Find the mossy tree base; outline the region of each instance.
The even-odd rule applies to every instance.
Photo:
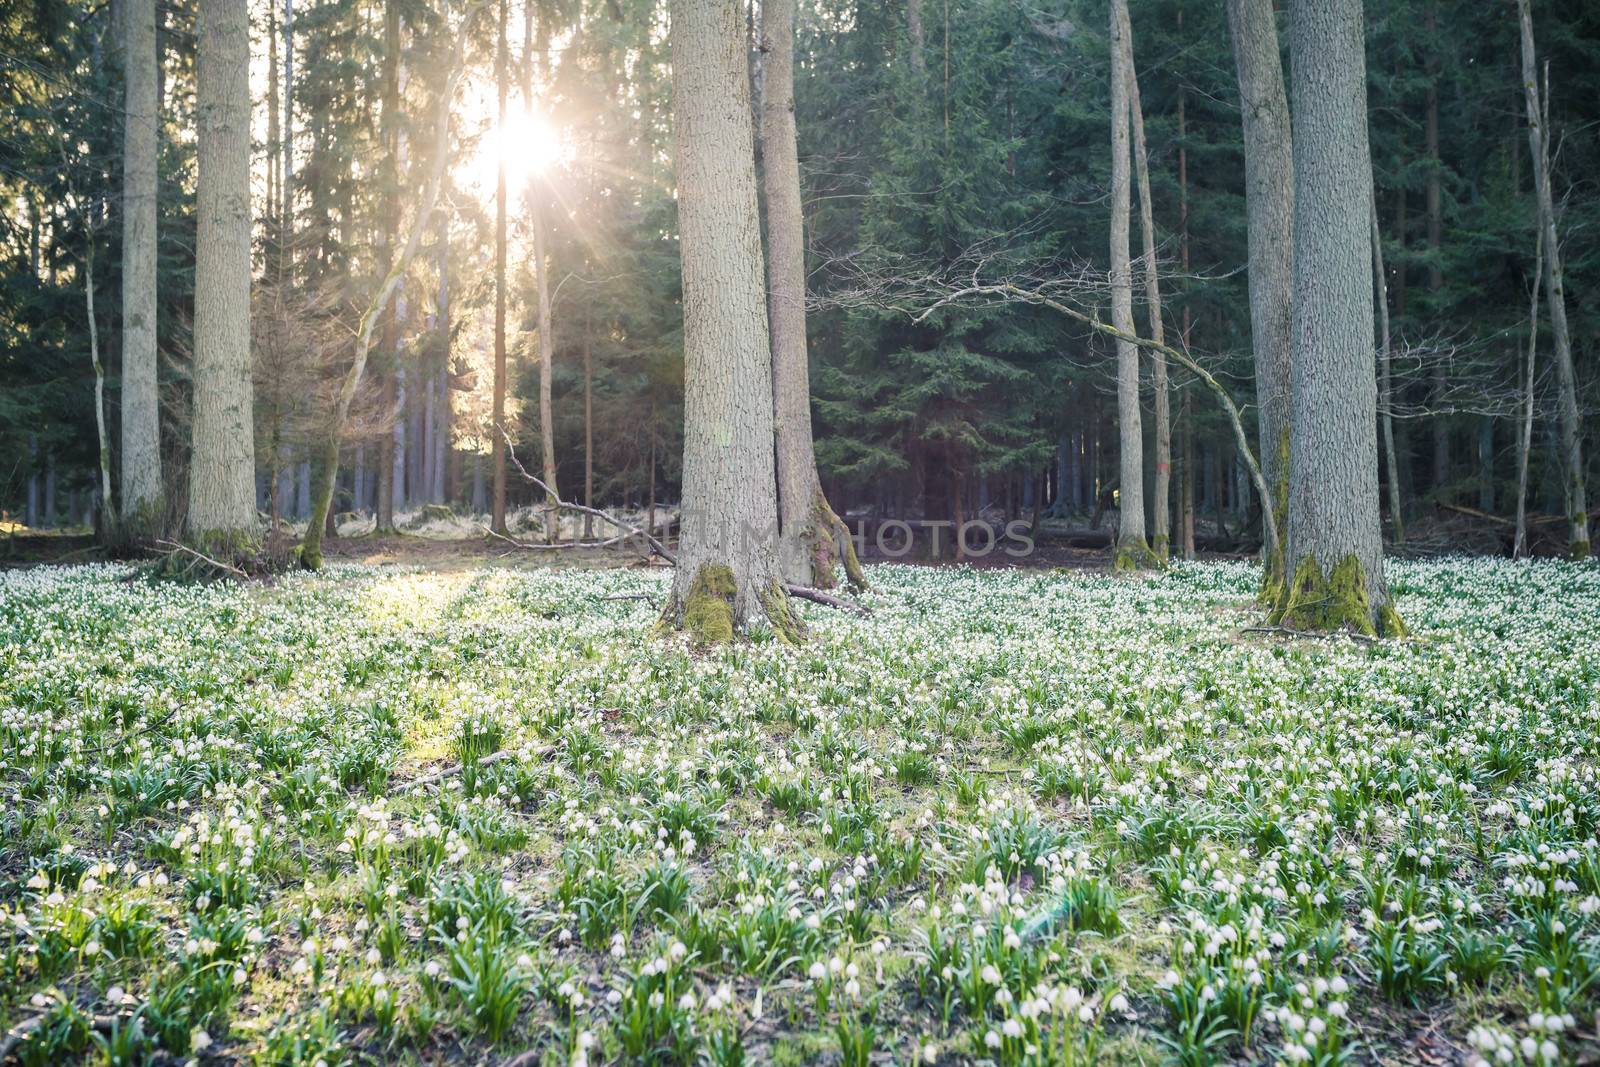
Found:
[[[739,633],[741,626],[738,614],[738,581],[731,566],[706,562],[699,567],[681,604],[669,604],[663,614],[659,629],[681,628],[695,644],[703,647],[731,643]],[[793,609],[788,593],[781,581],[773,578],[755,594],[755,599],[779,640],[790,645],[800,645],[805,637],[804,625]]]
[[[1272,622],[1290,629],[1326,632],[1345,630],[1370,637],[1403,637],[1407,631],[1392,603],[1385,601],[1374,608],[1368,592],[1366,575],[1361,561],[1353,554],[1344,557],[1325,575],[1314,557],[1309,554],[1302,558],[1284,591],[1282,601],[1272,615]]]
[[[1569,543],[1568,555],[1570,560],[1579,561],[1589,559],[1591,555],[1591,546],[1589,540],[1575,540]]]
[[[1119,541],[1113,561],[1113,570],[1118,573],[1145,570],[1158,570],[1164,568],[1164,562],[1142,538]]]

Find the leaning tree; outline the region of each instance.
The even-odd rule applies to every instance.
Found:
[[[784,640],[797,641],[802,631],[781,578],[777,552],[772,374],[754,163],[754,139],[744,33],[739,0],[673,0],[670,33],[674,75],[673,97],[684,321],[685,396],[681,535],[675,582],[662,622],[690,631],[701,641],[727,641],[754,619],[765,617]]]
[[[1312,630],[1349,628],[1362,633],[1399,634],[1403,629],[1384,580],[1377,469],[1377,419],[1370,241],[1370,162],[1368,142],[1362,0],[1297,0],[1291,14],[1291,87],[1295,128],[1293,155],[1295,186],[1293,233],[1295,287],[1292,326],[1289,495],[1286,554],[1290,577],[1275,614],[1285,625]]]

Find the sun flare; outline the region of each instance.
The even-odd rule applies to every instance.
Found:
[[[508,186],[513,190],[571,158],[571,147],[543,115],[527,110],[509,111],[504,124],[492,124],[486,129],[470,162],[473,181],[485,189],[494,188],[500,163],[505,163]]]

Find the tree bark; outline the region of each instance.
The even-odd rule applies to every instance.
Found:
[[[850,544],[848,532],[825,498],[816,465],[811,417],[806,327],[803,223],[793,96],[793,30],[796,0],[764,0],[762,7],[762,48],[765,58],[762,81],[761,136],[766,216],[768,289],[767,304],[771,343],[776,464],[780,530],[779,559],[786,582],[826,589],[837,586],[836,564],[844,562],[851,585],[862,585],[862,574],[852,548],[841,556],[838,544]]]
[[[123,13],[125,82],[122,281],[121,464],[122,519],[125,525],[139,527],[139,534],[157,535],[164,491],[160,451],[157,348],[157,138],[155,1],[126,0]]]
[[[497,166],[495,230],[495,267],[494,354],[491,443],[492,475],[491,531],[501,535],[506,535],[506,457],[505,401],[507,369],[506,331],[507,181],[505,154],[502,150]],[[499,0],[496,72],[498,101],[497,120],[502,136],[507,124],[508,71],[508,49],[507,34],[508,0]]]
[[[1143,271],[1150,337],[1159,344],[1165,344],[1162,306],[1155,248],[1152,199],[1141,98],[1133,52],[1131,24],[1125,0],[1116,0],[1122,24],[1135,167],[1139,185],[1140,217],[1143,248]],[[1164,562],[1170,554],[1171,413],[1167,361],[1160,349],[1151,349],[1152,379],[1154,394],[1154,481],[1152,497],[1153,527],[1151,546],[1157,557]]]
[[[548,268],[542,205],[538,202],[536,190],[530,197],[530,220],[534,241],[533,255],[538,304],[539,400],[542,466],[542,477],[549,490],[546,496],[545,534],[551,544],[558,539],[560,513],[556,507],[557,493],[552,385],[553,377],[553,345],[550,297],[548,283]]]
[[[1289,114],[1272,0],[1227,0],[1226,6],[1239,83],[1245,156],[1251,322],[1258,403],[1258,450],[1264,478],[1272,490],[1272,512],[1279,524],[1278,543],[1286,543],[1289,504],[1291,335],[1294,283],[1295,164]],[[1264,599],[1275,601],[1286,579],[1285,561],[1269,556],[1264,559]]]
[[[1537,200],[1539,228],[1542,232],[1546,291],[1558,385],[1559,437],[1564,470],[1569,526],[1569,555],[1575,559],[1588,558],[1590,547],[1582,449],[1581,418],[1577,404],[1575,375],[1565,303],[1562,260],[1557,235],[1549,163],[1549,150],[1541,110],[1529,0],[1518,0],[1523,82]]]
[[[1323,630],[1350,627],[1365,634],[1403,632],[1385,583],[1377,478],[1377,401],[1373,354],[1370,151],[1368,142],[1362,0],[1296,0],[1291,19],[1292,77],[1295,123],[1294,289],[1288,558],[1290,577],[1277,618],[1290,627]]]
[[[193,417],[187,529],[190,539],[217,552],[237,554],[252,550],[257,528],[250,344],[251,234],[250,169],[249,24],[246,0],[202,0],[199,10],[196,95],[197,127],[196,232],[193,338]]]
[[[1110,275],[1113,327],[1124,335],[1134,335],[1129,242],[1130,203],[1129,80],[1122,0],[1113,0],[1110,18],[1111,52],[1111,121],[1112,169],[1110,245]],[[1143,461],[1138,348],[1128,340],[1116,338],[1120,468],[1119,521],[1116,561],[1117,568],[1142,568],[1158,562],[1146,542],[1143,484]]]
[[[674,73],[673,105],[678,187],[684,322],[685,382],[682,517],[679,557],[672,594],[662,622],[688,630],[701,642],[727,641],[763,615],[783,641],[800,641],[802,632],[780,576],[777,554],[771,352],[766,315],[748,75],[738,0],[672,0],[670,34]]]
[[[105,413],[105,375],[98,344],[98,325],[95,303],[94,256],[95,233],[90,229],[84,262],[85,301],[91,360],[94,376],[94,401],[97,433],[101,514],[101,533],[105,533],[116,513],[113,503],[111,475],[111,452]]]
[[[1527,512],[1526,507],[1535,397],[1534,393],[1539,317],[1539,306],[1543,277],[1543,228],[1536,231],[1535,272],[1530,292],[1529,331],[1523,382],[1524,392],[1522,418],[1518,431],[1516,515],[1512,557],[1519,558],[1527,554]]]
[[[1440,65],[1437,49],[1437,1],[1427,0],[1423,27],[1428,53],[1424,66],[1425,80],[1424,135],[1428,166],[1424,192],[1425,198],[1426,232],[1429,251],[1427,275],[1431,314],[1440,318],[1444,310],[1437,305],[1443,286],[1443,275],[1440,260],[1442,245],[1442,198],[1439,138],[1439,102],[1438,85]],[[1451,480],[1451,441],[1449,417],[1442,413],[1446,384],[1444,367],[1436,361],[1430,372],[1430,389],[1435,406],[1441,410],[1431,419],[1432,453],[1432,489],[1441,501],[1448,500],[1446,490]]]
[[[547,488],[544,527],[547,543],[554,544],[559,540],[560,511],[557,506],[559,500],[555,446],[552,387],[553,377],[553,342],[544,210],[538,178],[534,177],[527,190],[527,203],[533,239],[534,272],[537,295],[539,370],[539,404],[541,439],[542,479]],[[521,74],[521,89],[525,108],[532,114],[534,107],[532,80],[532,65],[534,34],[532,1],[525,0],[524,17],[524,50]]]
[[[1370,214],[1371,241],[1375,289],[1375,302],[1380,330],[1378,353],[1379,379],[1379,411],[1386,465],[1386,489],[1395,544],[1404,543],[1404,527],[1392,411],[1393,401],[1391,334],[1386,277],[1374,186]]]

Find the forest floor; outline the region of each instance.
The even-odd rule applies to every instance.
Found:
[[[766,635],[710,652],[650,632],[669,575],[657,568],[502,567],[482,558],[441,567],[411,558],[386,567],[343,562],[269,583],[157,584],[111,564],[0,573],[0,1027],[0,1063],[114,1062],[531,1064],[1240,1063],[1596,1063],[1600,957],[1600,567],[1482,560],[1393,563],[1389,578],[1413,637],[1392,643],[1261,633],[1250,565],[1206,562],[1130,579],[1092,570],[871,566],[867,617],[802,604],[811,639],[791,650]]]

